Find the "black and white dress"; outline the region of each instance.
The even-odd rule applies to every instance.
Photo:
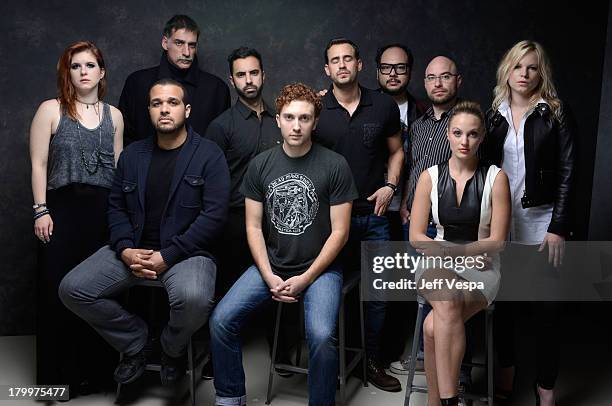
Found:
[[[461,200],[458,205],[456,195],[456,184],[449,171],[448,162],[428,168],[432,183],[432,187],[430,195],[432,217],[437,229],[436,241],[446,241],[448,246],[471,242],[486,238],[490,235],[492,196],[493,185],[500,168],[494,165],[489,167],[479,166],[472,177],[466,183]],[[482,282],[484,289],[479,289],[490,305],[498,292],[500,279],[500,261],[499,254],[491,256],[492,262],[487,270],[482,270],[475,267],[466,267],[462,272],[454,271],[461,278],[471,282]],[[421,267],[416,274],[416,280],[420,279],[426,269]]]

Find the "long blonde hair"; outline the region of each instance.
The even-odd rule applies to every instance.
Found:
[[[543,47],[537,42],[529,40],[524,40],[517,43],[505,53],[498,67],[496,76],[498,80],[493,92],[493,102],[492,106],[494,110],[498,109],[501,104],[504,100],[510,101],[510,88],[508,84],[508,80],[511,72],[514,68],[526,54],[532,51],[536,54],[538,61],[538,71],[541,78],[530,99],[530,107],[534,108],[540,98],[545,100],[549,105],[555,117],[559,117],[561,105],[552,78],[552,72],[549,59]]]

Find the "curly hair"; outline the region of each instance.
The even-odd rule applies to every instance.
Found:
[[[312,88],[302,83],[293,83],[283,87],[275,102],[277,114],[280,113],[283,107],[293,101],[298,100],[305,101],[313,104],[315,112],[315,118],[319,116],[322,109],[322,104],[320,98]]]

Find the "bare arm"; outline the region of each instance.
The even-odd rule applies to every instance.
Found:
[[[123,149],[123,139],[124,125],[122,113],[115,107],[111,106],[111,111],[112,119],[114,126],[114,130],[113,147],[114,151],[115,165],[118,163],[119,156]]]
[[[263,212],[263,203],[246,197],[245,200],[245,219],[248,244],[255,263],[263,279],[271,290],[273,298],[280,301],[287,302],[296,302],[297,299],[278,293],[277,288],[283,283],[283,279],[273,273],[267,252],[266,245],[262,230]]]
[[[55,131],[59,122],[59,103],[55,100],[47,100],[40,105],[33,119],[30,130],[30,152],[32,173],[31,180],[34,203],[46,203],[47,171],[49,148],[52,133]],[[49,242],[53,231],[53,222],[50,215],[46,215],[34,221],[35,235],[45,242]],[[44,207],[36,210],[38,212],[44,210]]]
[[[331,232],[323,246],[319,254],[307,271],[300,275],[289,278],[283,283],[277,287],[276,292],[292,297],[296,297],[312,283],[316,280],[319,275],[326,270],[338,255],[348,239],[352,206],[352,202],[347,202],[336,205],[330,207]]]
[[[387,164],[387,176],[388,182],[393,184],[398,185],[404,160],[404,154],[401,141],[400,132],[386,139],[389,151],[389,156]],[[375,205],[374,214],[380,216],[384,215],[392,199],[394,192],[390,187],[384,186],[380,188],[373,194],[366,199],[369,201],[375,201]]]
[[[426,235],[429,220],[429,216],[431,209],[431,202],[430,195],[432,187],[432,181],[428,171],[424,171],[420,176],[417,184],[411,210],[411,216],[409,232],[409,239],[411,244],[416,248],[427,246],[426,244],[418,244],[418,242],[428,242],[433,240]]]

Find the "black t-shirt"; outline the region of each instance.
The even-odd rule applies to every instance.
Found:
[[[143,228],[143,232],[140,244],[141,248],[157,250],[161,249],[160,238],[160,226],[163,214],[168,198],[171,183],[178,156],[182,146],[169,150],[165,150],[160,148],[155,144],[152,155],[146,183],[145,196],[145,218]]]
[[[244,197],[240,192],[240,187],[249,163],[257,154],[282,143],[282,137],[276,122],[274,112],[266,105],[259,119],[256,113],[239,100],[232,107],[224,112],[210,124],[205,137],[215,141],[220,147],[224,153],[229,167],[231,180],[230,208],[240,208],[244,210]]]
[[[292,158],[285,153],[281,146],[265,151],[252,160],[246,173],[241,189],[243,196],[264,203],[264,213],[262,226],[268,255],[273,272],[283,277],[289,277],[301,274],[313,263],[331,233],[330,206],[352,201],[358,196],[348,164],[342,156],[314,143],[311,150],[302,157]]]
[[[352,116],[337,101],[331,88],[322,99],[323,107],[315,133],[314,139],[323,145],[344,156],[349,164],[359,193],[359,198],[353,203],[353,214],[369,214],[373,212],[374,204],[367,201],[368,197],[385,184],[385,178],[386,166],[389,154],[387,143],[387,138],[399,133],[401,127],[399,109],[396,102],[389,96],[360,86],[361,96],[359,104]]]

